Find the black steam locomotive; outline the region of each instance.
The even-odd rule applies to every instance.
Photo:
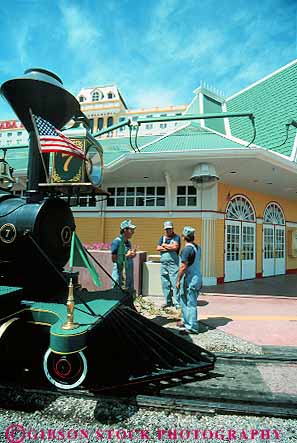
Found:
[[[126,387],[144,387],[155,381],[200,372],[205,373],[214,368],[214,355],[192,344],[141,316],[131,305],[131,294],[119,287],[110,290],[89,292],[81,288],[78,282],[78,273],[64,270],[69,259],[72,234],[75,230],[75,219],[64,195],[73,195],[73,183],[65,184],[47,183],[45,177],[49,172],[49,155],[45,153],[43,161],[38,151],[38,142],[31,114],[40,116],[60,130],[71,119],[79,123],[87,124],[87,120],[80,110],[79,104],[73,96],[63,88],[61,81],[56,75],[42,69],[30,69],[22,77],[5,82],[1,87],[2,94],[6,98],[29,133],[28,189],[24,198],[17,197],[2,187],[0,196],[0,379],[37,386],[46,386],[67,390],[82,386],[101,391]],[[89,152],[89,159],[81,164],[88,169],[89,182],[76,183],[77,192],[101,192],[101,181],[92,182],[92,173],[96,172],[96,165],[92,164],[92,153],[99,151],[93,147]]]

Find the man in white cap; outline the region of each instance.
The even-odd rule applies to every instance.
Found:
[[[136,226],[132,224],[131,220],[123,220],[120,225],[120,235],[114,239],[111,245],[111,252],[112,256],[113,266],[112,278],[119,286],[123,286],[130,291],[134,291],[133,259],[136,255],[136,250],[132,248],[130,240],[134,233]],[[125,278],[123,280],[123,273]]]
[[[161,255],[160,261],[161,263],[161,267],[160,271],[162,288],[165,302],[162,306],[163,309],[174,305],[178,308],[179,307],[178,292],[176,286],[178,272],[179,262],[180,236],[174,233],[173,224],[171,221],[165,221],[164,224],[165,235],[160,238],[157,248]]]
[[[182,320],[178,324],[181,333],[186,334],[198,334],[197,302],[197,297],[202,284],[202,279],[200,267],[201,257],[201,247],[194,243],[195,237],[195,229],[190,226],[185,226],[183,230],[183,238],[185,242],[185,245],[181,253],[178,275],[176,286],[179,291],[182,314]]]

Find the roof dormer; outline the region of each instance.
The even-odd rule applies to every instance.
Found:
[[[98,101],[102,100],[104,96],[101,90],[97,88],[96,89],[92,91],[91,96],[91,100],[94,101]]]

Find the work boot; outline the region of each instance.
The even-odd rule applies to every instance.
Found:
[[[198,331],[190,329],[183,328],[182,327],[179,331],[181,335],[188,335],[190,334],[193,335],[191,334],[195,335],[199,333]]]
[[[161,308],[161,309],[165,309],[173,306],[173,304],[171,303],[166,303],[162,305]]]

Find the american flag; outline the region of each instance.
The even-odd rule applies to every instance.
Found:
[[[77,146],[68,138],[61,132],[57,129],[50,123],[39,116],[32,114],[35,121],[40,143],[42,153],[48,153],[52,152],[59,153],[64,153],[73,156],[77,157],[83,160],[85,159],[85,155],[84,151]]]

